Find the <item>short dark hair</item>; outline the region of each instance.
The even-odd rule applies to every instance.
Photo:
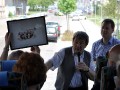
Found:
[[[73,42],[75,38],[85,40],[86,45],[88,45],[89,39],[89,37],[86,32],[80,31],[78,31],[74,33],[73,38]]]
[[[114,21],[111,19],[105,19],[101,22],[104,23],[108,23],[106,24],[110,23],[112,28],[114,29],[115,25]]]
[[[19,50],[15,51],[11,52],[11,53],[8,57],[9,60],[12,60],[17,59],[18,61],[18,59],[23,53],[23,51],[22,50]]]

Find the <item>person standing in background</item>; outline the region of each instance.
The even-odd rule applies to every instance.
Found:
[[[93,43],[92,47],[91,56],[92,60],[95,61],[96,61],[97,57],[102,56],[106,56],[107,53],[111,47],[117,44],[120,44],[120,40],[117,39],[112,36],[113,31],[114,33],[115,24],[113,20],[111,19],[104,19],[101,24],[101,34],[102,38],[99,40]]]

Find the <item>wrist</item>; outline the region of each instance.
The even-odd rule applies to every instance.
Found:
[[[85,71],[88,72],[89,72],[89,68]]]
[[[4,47],[4,50],[9,51],[9,47]]]

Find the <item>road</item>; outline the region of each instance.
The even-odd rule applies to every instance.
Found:
[[[91,51],[91,47],[93,42],[101,38],[100,31],[100,27],[96,25],[92,22],[88,20],[73,21],[72,21],[70,17],[70,30],[74,32],[79,31],[85,31],[89,36],[89,40],[90,38],[89,44],[86,48],[86,50],[87,50]],[[56,16],[52,16],[50,17],[46,17],[46,21],[55,21],[59,22],[62,27],[61,28],[61,32],[64,33],[65,31],[66,29],[67,31],[67,25],[65,16],[60,17],[62,16],[54,17]]]
[[[74,21],[73,22],[70,18],[70,30],[74,31],[72,32],[80,31],[84,31],[89,35],[90,41],[89,39],[89,44],[86,48],[86,50],[91,51],[92,43],[97,40],[101,37],[100,34],[100,27],[95,25],[95,24],[88,20]],[[59,38],[57,43],[48,42],[50,43],[47,45],[40,46],[41,52],[41,56],[44,58],[45,62],[53,56],[55,52],[56,52],[62,48],[69,46],[73,45],[72,44],[72,42],[70,41],[61,41],[61,39]],[[56,79],[56,75],[57,69],[54,71],[49,70],[47,73],[47,79],[42,89],[40,90],[55,90],[54,85]],[[0,22],[0,47],[1,51],[0,49],[0,55],[2,52],[2,50],[4,46],[4,36],[7,31],[6,19],[1,19]],[[64,31],[68,28],[66,27],[67,25],[65,16],[60,16],[56,17],[52,15],[47,17],[46,16],[46,21],[55,21],[59,22],[62,27],[61,28],[61,32],[64,33]],[[92,88],[93,83],[94,82],[89,81],[89,90],[90,90],[91,86]],[[24,48],[26,49],[21,49],[25,51],[29,51],[29,48]]]

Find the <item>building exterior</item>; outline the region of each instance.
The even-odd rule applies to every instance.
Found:
[[[26,13],[27,0],[0,0],[0,18],[7,17],[8,17],[9,13],[12,13],[14,15],[25,15]]]
[[[5,4],[4,0],[0,0],[0,18],[3,18],[5,15]]]
[[[26,13],[27,0],[13,0],[13,4],[16,8],[16,15],[25,15]]]

